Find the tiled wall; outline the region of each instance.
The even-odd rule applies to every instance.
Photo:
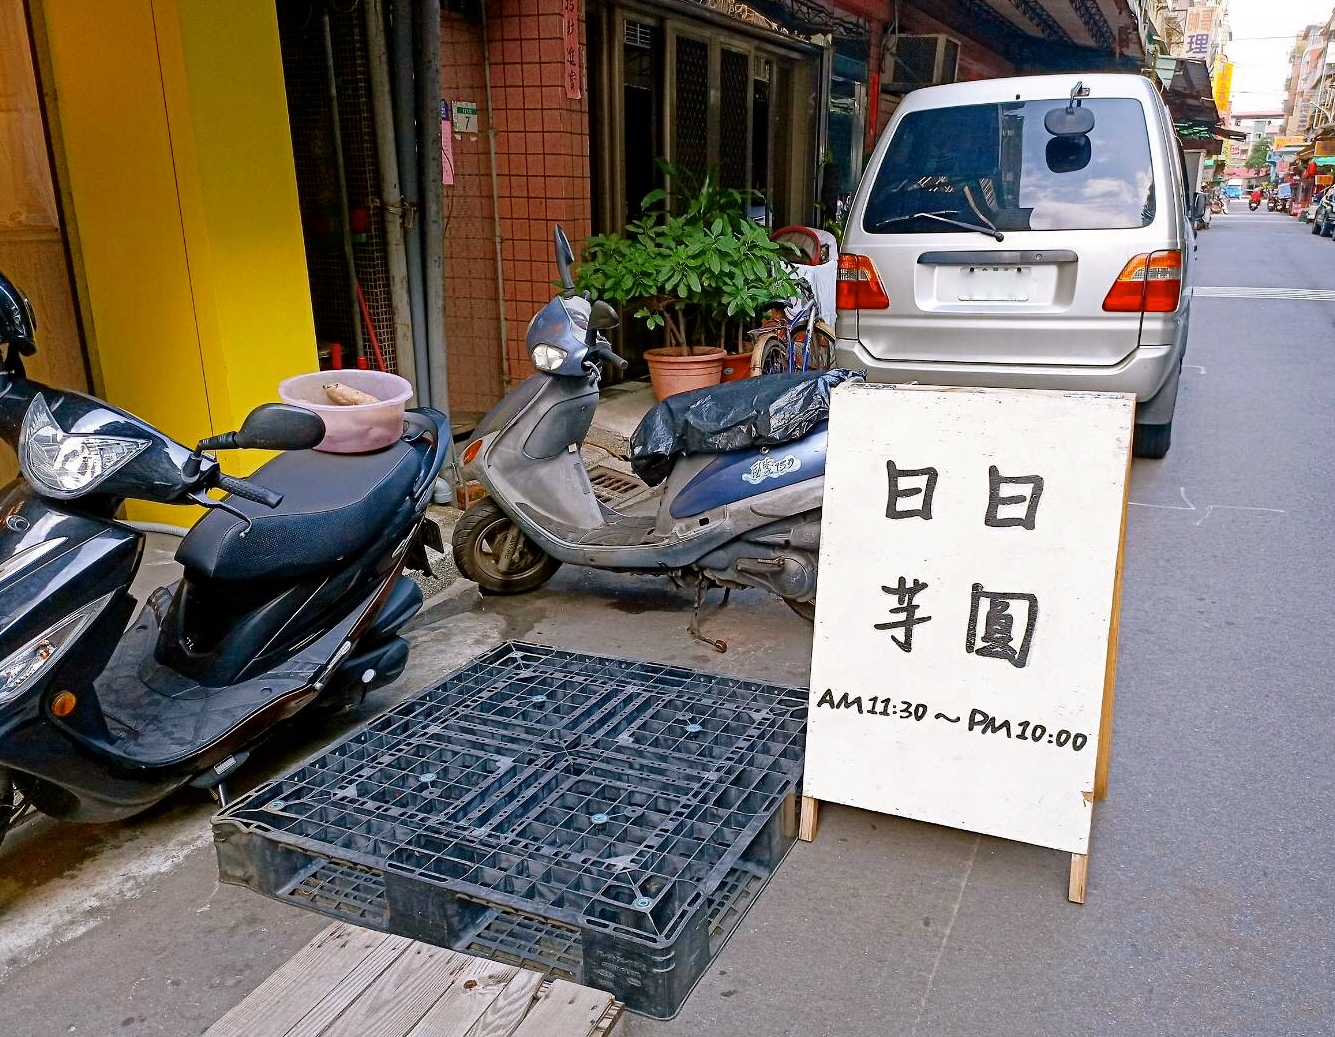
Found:
[[[496,139],[497,197],[500,211],[507,334],[504,357],[510,379],[518,382],[533,371],[522,341],[529,318],[554,294],[553,225],[560,222],[576,247],[590,233],[591,199],[583,2],[578,4],[581,99],[566,98],[562,49],[562,0],[500,0],[490,5],[488,28]],[[457,411],[484,410],[501,395],[501,362],[491,183],[481,22],[448,13],[442,20],[442,94],[448,100],[474,101],[479,108],[477,137],[454,135],[455,186],[446,188],[446,253],[447,327],[452,401]]]
[[[444,188],[445,237],[446,337],[452,411],[477,413],[485,411],[502,393],[497,284],[494,256],[493,208],[480,21],[453,14],[442,15],[441,87],[444,99],[477,104],[479,132],[471,136],[452,135],[454,183]]]

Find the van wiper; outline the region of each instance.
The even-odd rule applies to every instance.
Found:
[[[895,224],[921,218],[934,220],[966,230],[981,233],[994,238],[999,242],[1004,240],[1004,234],[997,229],[994,225],[982,226],[949,218],[938,212],[920,212],[912,214],[908,214],[880,221],[874,226],[874,231],[882,231]]]

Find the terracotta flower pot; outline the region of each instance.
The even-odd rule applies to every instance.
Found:
[[[671,395],[693,389],[716,385],[720,382],[722,368],[726,353],[722,347],[693,346],[687,356],[680,355],[676,349],[656,348],[647,350],[644,355],[649,367],[651,380],[657,399],[662,400]]]
[[[724,357],[721,379],[724,383],[750,377],[752,360],[750,354],[729,354]]]

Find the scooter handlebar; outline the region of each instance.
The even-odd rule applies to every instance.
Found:
[[[613,351],[610,346],[600,343],[596,343],[591,348],[591,352],[594,356],[606,361],[615,367],[620,371],[624,371],[628,366],[628,362]]]
[[[282,503],[283,495],[251,482],[219,473],[215,482],[216,487],[223,490],[229,494],[264,505],[272,509]]]

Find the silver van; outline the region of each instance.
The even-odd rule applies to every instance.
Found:
[[[839,262],[836,334],[837,365],[866,370],[871,381],[1131,392],[1138,397],[1134,450],[1138,457],[1162,457],[1167,453],[1188,329],[1195,211],[1202,201],[1189,186],[1171,119],[1154,85],[1144,77],[1126,74],[1072,74],[977,81],[916,90],[904,98],[873,153],[851,204]]]

